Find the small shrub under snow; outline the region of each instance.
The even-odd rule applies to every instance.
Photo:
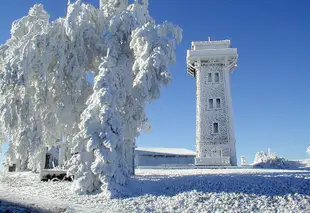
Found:
[[[253,164],[254,168],[267,168],[284,169],[288,169],[289,167],[289,166],[286,162],[288,161],[284,158],[278,157],[277,158],[276,153],[272,153],[268,154],[266,152],[262,151],[256,153],[254,162]]]

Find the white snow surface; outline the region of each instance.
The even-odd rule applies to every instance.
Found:
[[[8,201],[30,207],[36,207],[52,212],[164,212],[310,212],[310,171],[298,170],[245,169],[206,169],[152,170],[142,169],[136,171],[136,177],[130,178],[126,194],[119,198],[109,199],[98,193],[87,195],[77,195],[70,190],[71,182],[40,182],[37,174],[28,172],[12,173],[1,173],[0,178],[0,201]],[[5,207],[0,204],[0,213]]]

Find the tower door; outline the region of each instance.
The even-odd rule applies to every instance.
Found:
[[[212,152],[212,157],[222,157],[222,150],[214,149]]]
[[[211,156],[209,157],[217,158],[221,158],[222,156],[222,150],[215,147],[212,149],[211,150],[211,154],[210,152]]]

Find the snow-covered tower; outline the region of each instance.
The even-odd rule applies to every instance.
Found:
[[[187,51],[187,72],[193,76],[196,80],[196,159],[195,161],[196,165],[237,165],[234,128],[233,124],[232,103],[230,87],[230,73],[235,69],[238,56],[236,48],[230,48],[230,40],[210,41],[204,41],[192,42],[192,49]]]

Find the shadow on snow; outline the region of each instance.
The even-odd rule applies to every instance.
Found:
[[[19,203],[15,203],[3,200],[0,200],[0,212],[3,213],[52,213],[61,212],[65,211],[65,209],[49,210],[45,210],[38,207],[36,207],[29,205],[24,205]]]
[[[179,176],[167,176],[163,175],[159,176],[154,175],[144,176],[136,176],[131,178],[127,187],[128,192],[126,197],[134,197],[146,195],[167,196],[174,196],[180,193],[196,190],[197,192],[208,193],[242,193],[252,195],[278,196],[298,193],[304,195],[310,195],[310,172],[293,172],[291,173],[270,173],[248,174],[220,174],[222,175],[214,174],[195,175]]]

